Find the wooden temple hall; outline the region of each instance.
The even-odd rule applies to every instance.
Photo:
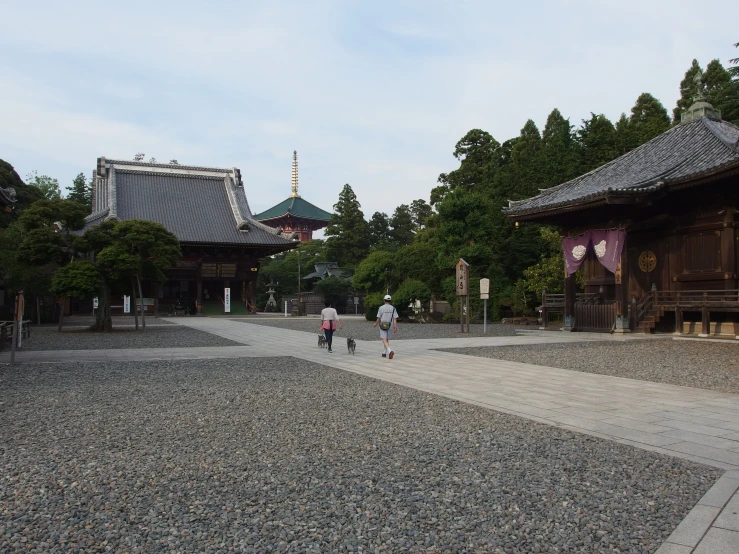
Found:
[[[246,313],[247,306],[255,303],[255,283],[262,258],[297,247],[299,243],[296,234],[269,227],[255,220],[250,210],[239,168],[230,169],[112,160],[102,157],[98,159],[93,186],[93,212],[87,219],[87,228],[108,219],[126,220],[139,219],[158,222],[179,238],[182,256],[175,267],[168,270],[166,283],[160,285],[144,281],[143,286],[143,309],[148,312],[168,312],[176,308],[193,314],[201,308],[204,313],[224,313],[224,289],[229,288],[231,313]],[[121,313],[123,300],[111,298],[114,313]]]
[[[721,120],[721,114],[699,96],[677,125],[640,147],[580,177],[541,192],[537,197],[512,202],[504,212],[516,224],[535,222],[557,225],[563,236],[565,295],[544,294],[542,319],[547,322],[547,312],[562,311],[565,330],[695,333],[704,336],[720,334],[739,337],[739,127]],[[584,291],[577,291],[577,274],[584,278]]]

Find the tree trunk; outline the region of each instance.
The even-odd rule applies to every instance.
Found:
[[[64,314],[64,308],[66,304],[66,297],[63,297],[60,302],[60,313],[58,325],[58,332],[62,331],[63,320]]]
[[[112,320],[110,308],[110,292],[106,280],[102,280],[99,294],[98,311],[96,315],[96,320],[95,324],[89,330],[101,332],[112,332]]]
[[[132,293],[133,305],[133,309],[135,321],[135,330],[138,330],[139,325],[136,296],[136,288],[135,283],[133,277],[131,279]]]
[[[35,297],[36,310],[37,318],[37,325],[41,325],[40,303],[39,297],[38,295],[34,295]]]
[[[141,282],[138,275],[136,275],[136,280],[138,284],[139,295],[141,302],[142,312],[141,317],[142,315],[142,330],[146,331],[145,330],[145,307],[143,301],[143,296],[142,291]]]

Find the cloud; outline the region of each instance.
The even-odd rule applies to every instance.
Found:
[[[26,2],[4,5],[5,26],[0,37],[4,85],[0,90],[0,116],[5,125],[0,140],[3,150],[23,156],[24,173],[37,168],[68,183],[79,171],[90,172],[97,156],[130,157],[140,150],[161,160],[176,158],[182,163],[241,167],[254,211],[263,211],[289,194],[291,153],[297,148],[301,165],[301,188],[306,199],[329,210],[345,182],[353,185],[367,216],[428,195],[440,172],[454,170],[453,146],[470,128],[485,128],[501,142],[516,135],[529,117],[542,128],[549,112],[556,107],[576,125],[594,111],[614,119],[630,109],[640,92],[652,92],[670,110],[677,98],[679,82],[694,56],[704,65],[711,59],[736,56],[731,28],[714,24],[717,16],[731,8],[728,2],[708,0],[700,6],[706,17],[685,17],[695,11],[689,2],[604,1],[533,2],[523,5],[468,1],[457,2],[347,3],[337,1],[220,3],[209,5],[189,1],[148,3],[137,0],[122,6],[92,2],[44,3],[44,9]]]

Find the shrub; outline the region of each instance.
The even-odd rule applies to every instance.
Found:
[[[393,296],[393,304],[398,311],[399,315],[404,316],[408,314],[411,310],[409,306],[412,302],[419,301],[424,305],[430,300],[431,292],[428,286],[419,280],[413,279],[406,279],[400,286]]]
[[[385,293],[381,292],[375,292],[367,295],[364,300],[365,314],[366,320],[371,321],[375,321],[379,307],[384,304],[384,299]]]

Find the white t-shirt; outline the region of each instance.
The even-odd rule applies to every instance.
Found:
[[[322,309],[321,316],[321,321],[338,321],[339,319],[337,312],[334,308],[329,307]]]

